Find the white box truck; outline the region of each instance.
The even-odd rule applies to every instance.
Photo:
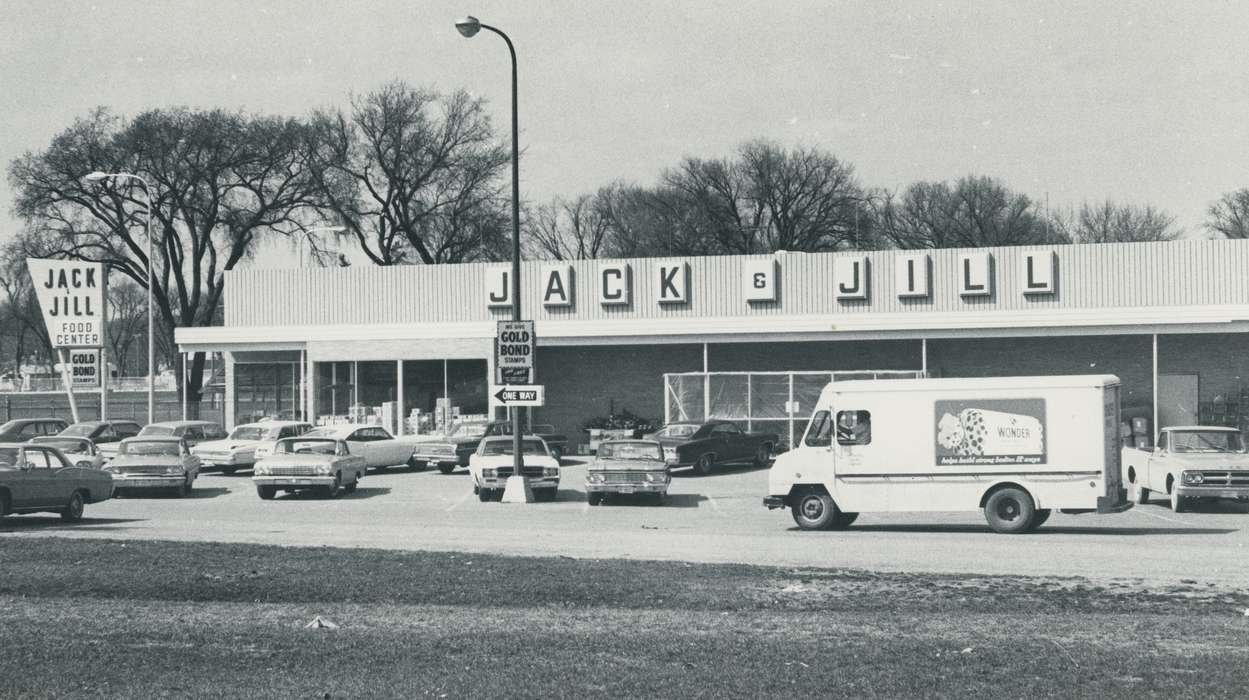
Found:
[[[1003,533],[1023,533],[1040,526],[1055,509],[1065,512],[1120,512],[1132,507],[1121,481],[1119,434],[1119,379],[1114,375],[874,380],[833,382],[824,388],[801,442],[775,460],[769,474],[769,493],[763,504],[770,508],[789,508],[800,529],[837,529],[849,526],[860,512],[878,512],[982,510],[991,529]]]

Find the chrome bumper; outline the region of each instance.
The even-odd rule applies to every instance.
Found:
[[[1173,487],[1179,496],[1187,498],[1210,498],[1233,499],[1249,499],[1249,487],[1239,486],[1184,485],[1180,484]]]
[[[114,492],[118,489],[149,488],[169,488],[178,487],[186,481],[186,474],[172,475],[138,475],[130,476],[122,474],[112,474]]]
[[[558,488],[559,482],[559,477],[526,477],[526,480],[531,488]],[[492,490],[497,489],[505,489],[508,477],[482,477],[479,484],[479,488]]]
[[[587,482],[585,486],[587,493],[618,493],[622,494],[641,493],[667,493],[669,486],[669,482],[610,483],[591,483]]]
[[[309,475],[307,476],[252,476],[253,482],[258,486],[270,486],[282,488],[295,487],[333,487],[334,477],[330,475]]]

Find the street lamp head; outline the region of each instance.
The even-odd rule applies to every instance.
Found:
[[[466,38],[470,38],[479,32],[481,25],[478,19],[472,16],[468,16],[456,22],[455,25],[460,34]]]
[[[97,182],[105,179],[109,177],[109,174],[98,170],[90,173],[83,178],[86,180],[92,182]]]

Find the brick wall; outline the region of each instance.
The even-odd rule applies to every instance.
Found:
[[[1152,336],[1125,335],[1121,336],[1069,336],[944,340],[929,340],[928,355],[930,374],[935,377],[977,377],[1079,374],[1115,374],[1121,379],[1121,409],[1124,417],[1152,417]]]

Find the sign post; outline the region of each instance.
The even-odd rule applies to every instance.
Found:
[[[105,294],[105,269],[103,263],[68,260],[56,260],[28,258],[27,265],[41,310],[43,314],[52,347],[57,349],[61,359],[63,380],[75,423],[80,419],[72,390],[76,382],[73,375],[72,348],[104,348]],[[93,349],[97,369],[93,374],[98,377],[99,352]],[[105,397],[101,394],[101,412],[103,415]]]
[[[534,363],[536,340],[533,321],[519,320],[519,299],[514,298],[514,321],[498,321],[495,343],[495,383],[499,385],[531,385],[534,380]],[[513,478],[508,479],[509,487],[504,490],[503,502],[532,502],[532,493],[523,474],[523,455],[521,433],[520,411],[516,403],[510,404],[500,400],[508,409],[511,421],[513,438],[514,464]],[[519,294],[515,288],[512,293]]]

